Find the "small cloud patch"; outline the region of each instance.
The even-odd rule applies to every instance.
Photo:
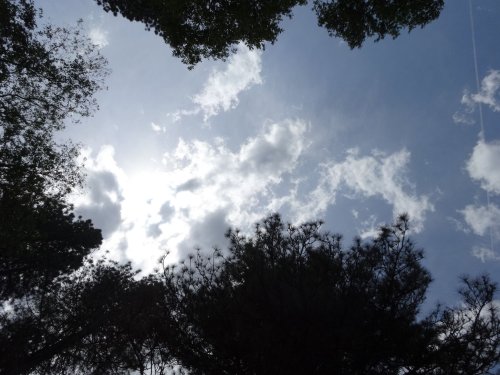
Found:
[[[223,70],[215,69],[211,72],[201,91],[191,98],[195,108],[187,109],[181,109],[166,115],[174,123],[179,121],[186,116],[191,116],[202,114],[205,122],[222,112],[226,112],[237,107],[239,103],[239,95],[255,85],[262,84],[261,72],[262,68],[261,51],[254,49],[250,49],[246,46],[240,43],[236,53],[229,58]]]
[[[466,168],[471,178],[476,181],[480,182],[482,188],[492,194],[500,194],[500,168],[499,164],[500,158],[500,141],[491,142],[487,142],[480,140],[476,145],[471,156],[466,165]]]
[[[101,49],[109,45],[108,32],[99,27],[94,27],[90,29],[89,33],[89,37],[94,45],[95,45],[100,49]]]
[[[478,105],[487,105],[493,112],[500,112],[500,70],[491,70],[483,79],[481,83],[481,87],[479,92],[475,93],[465,90],[460,103],[463,105],[463,110],[456,112],[453,116],[454,123],[468,125],[476,123],[472,116],[475,110]]]

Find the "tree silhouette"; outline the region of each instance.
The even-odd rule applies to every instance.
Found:
[[[90,220],[85,220],[75,217],[71,211],[71,207],[53,198],[46,197],[42,202],[39,198],[34,206],[28,195],[12,198],[10,192],[4,190],[3,195],[0,199],[0,243],[0,300],[6,300],[42,292],[51,287],[52,280],[58,276],[76,270],[82,265],[84,257],[100,246],[102,240],[101,231],[94,228]]]
[[[420,311],[431,276],[421,263],[423,254],[408,237],[408,220],[404,216],[368,243],[357,239],[349,249],[343,249],[340,236],[322,232],[318,221],[297,226],[285,225],[277,214],[257,225],[252,238],[234,230],[227,232],[230,244],[227,254],[217,250],[209,257],[200,252],[177,265],[164,266],[162,272],[140,279],[130,266],[86,257],[102,243],[101,233],[89,221],[75,216],[65,197],[82,181],[73,144],[56,144],[54,134],[71,118],[90,115],[96,106],[93,95],[103,84],[106,63],[91,44],[76,30],[37,26],[38,14],[30,0],[0,0],[0,213],[0,374],[126,374],[131,372],[165,374],[179,368],[194,374],[434,374],[491,374],[500,357],[500,316],[493,299],[497,288],[486,275],[475,279],[464,277],[461,290],[462,304],[457,307],[439,307],[426,316]],[[205,57],[224,58],[240,40],[257,49],[278,36],[280,19],[291,15],[292,6],[306,4],[305,0],[254,2],[205,2],[199,1],[143,2],[96,0],[107,9],[141,21],[163,36],[189,65]],[[423,25],[438,16],[443,1],[333,1],[313,1],[320,22],[333,35],[344,37],[353,48],[360,45],[366,37],[397,36],[401,29]]]
[[[395,1],[385,0],[314,0],[314,9],[317,13],[319,25],[325,27],[331,36],[340,37],[352,48],[361,47],[366,38],[375,37],[375,42],[387,36],[394,38],[398,37],[403,29],[411,30],[417,27],[422,27],[439,17],[444,4],[444,0],[399,0]]]
[[[38,13],[30,0],[17,1],[0,0],[0,207],[2,214],[0,220],[0,299],[16,298],[49,283],[52,278],[78,268],[87,254],[99,246],[101,239],[100,231],[94,229],[91,223],[74,217],[71,206],[64,201],[67,194],[81,182],[81,173],[75,160],[78,150],[73,144],[59,144],[54,141],[54,133],[63,128],[66,121],[91,114],[96,105],[93,95],[103,84],[103,79],[106,74],[105,61],[98,53],[90,41],[82,36],[78,28],[72,29],[57,28],[49,26],[37,27]]]
[[[92,374],[127,374],[133,371],[139,371],[142,375],[145,369],[153,363],[160,369],[170,363],[171,357],[168,348],[157,345],[156,335],[162,332],[161,323],[158,319],[168,311],[168,307],[161,303],[164,289],[162,284],[151,278],[144,278],[138,281],[134,279],[136,273],[131,270],[130,265],[120,265],[102,259],[96,262],[89,262],[76,273],[62,275],[53,282],[49,291],[31,298],[30,304],[19,304],[14,306],[14,318],[1,320],[3,333],[0,337],[0,374],[24,374],[33,373],[50,375],[75,373]]]
[[[75,159],[78,149],[72,144],[59,144],[54,141],[55,132],[63,128],[66,121],[91,114],[96,105],[92,95],[102,86],[102,79],[106,75],[105,62],[89,41],[81,35],[79,30],[37,26],[38,12],[29,0],[16,1],[0,0],[0,243],[0,374],[18,374],[30,372],[36,362],[44,361],[57,346],[50,344],[52,335],[64,333],[49,322],[54,318],[47,302],[52,293],[62,286],[65,277],[69,277],[84,264],[85,257],[100,246],[102,239],[100,230],[94,228],[90,221],[75,217],[72,207],[65,198],[83,179]]]
[[[261,0],[251,1],[231,0],[217,1],[195,0],[95,0],[107,11],[121,15],[130,20],[144,23],[148,30],[152,29],[172,47],[174,56],[180,57],[182,61],[191,67],[205,58],[211,57],[217,59],[226,58],[240,42],[251,48],[264,48],[265,43],[274,43],[281,32],[280,22],[285,17],[291,18],[292,10],[295,6],[308,4],[308,0]],[[331,36],[339,37],[345,40],[351,48],[360,47],[367,38],[375,36],[378,41],[386,36],[398,37],[402,29],[411,30],[416,27],[422,27],[438,17],[444,5],[445,0],[312,0],[313,8],[317,15],[319,25],[325,27]]]
[[[364,243],[357,239],[348,250],[342,249],[340,236],[320,232],[320,223],[308,223],[297,227],[284,224],[276,214],[258,224],[253,237],[242,236],[238,231],[231,230],[228,234],[230,240],[229,255],[224,257],[218,250],[213,256],[204,256],[201,252],[185,261],[180,267],[166,266],[164,272],[167,285],[170,311],[170,336],[165,339],[174,354],[192,374],[467,374],[486,374],[499,362],[500,318],[492,298],[497,287],[485,276],[478,279],[464,279],[464,287],[461,291],[465,305],[455,308],[437,309],[425,318],[420,310],[431,277],[421,264],[423,252],[415,248],[408,236],[408,220],[402,216],[393,226],[383,228],[373,241]]]
[[[67,121],[71,119],[77,121],[80,117],[90,115],[97,106],[94,96],[95,92],[103,87],[103,80],[107,73],[105,66],[106,62],[89,40],[82,35],[79,27],[72,29],[60,28],[49,25],[38,27],[37,22],[40,16],[30,0],[17,1],[7,0],[0,0],[0,183],[4,186],[15,182],[20,191],[29,190],[39,182],[44,181],[52,194],[59,193],[63,195],[81,181],[81,176],[73,159],[78,152],[75,146],[70,143],[62,145],[54,141],[54,132],[62,129]]]
[[[415,248],[408,236],[408,221],[404,216],[392,226],[382,228],[377,238],[369,242],[356,241],[349,249],[343,249],[340,236],[319,231],[321,223],[308,223],[298,226],[286,225],[275,214],[258,224],[252,237],[243,236],[236,230],[229,231],[229,254],[216,250],[211,257],[198,253],[177,265],[165,265],[162,272],[140,279],[130,267],[104,261],[90,262],[75,273],[62,275],[53,280],[49,291],[31,295],[28,302],[13,303],[11,312],[0,315],[0,374],[63,374],[72,373],[127,374],[132,372],[162,374],[187,371],[192,374],[434,374],[491,374],[500,357],[500,315],[493,300],[496,288],[486,275],[475,279],[464,278],[460,292],[463,303],[457,307],[437,308],[426,316],[419,310],[431,278],[421,264],[423,252]]]

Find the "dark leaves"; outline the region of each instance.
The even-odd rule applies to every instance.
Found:
[[[195,0],[170,0],[166,1],[154,0],[95,0],[106,11],[144,24],[147,30],[152,30],[161,37],[172,47],[174,56],[178,57],[191,68],[204,58],[224,59],[235,50],[238,43],[243,43],[252,48],[264,48],[266,43],[274,43],[282,30],[280,24],[283,18],[292,16],[292,10],[295,6],[308,4],[308,0],[267,0],[249,1],[231,0],[217,1]],[[378,41],[386,36],[397,37],[403,29],[411,30],[417,27],[422,27],[438,17],[444,5],[445,0],[313,0],[313,9],[317,13],[319,25],[325,27],[331,36],[339,37],[346,41],[351,48],[360,47],[367,38],[375,37]]]

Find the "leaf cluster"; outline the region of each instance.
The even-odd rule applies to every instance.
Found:
[[[73,29],[37,25],[40,15],[30,0],[0,0],[0,285],[0,374],[17,374],[30,372],[76,338],[72,332],[78,329],[76,321],[72,327],[62,325],[58,322],[71,317],[55,309],[57,305],[53,298],[64,285],[64,281],[84,264],[85,258],[102,244],[101,231],[93,227],[91,221],[74,216],[73,207],[65,201],[67,196],[83,179],[75,159],[78,151],[72,143],[60,144],[54,140],[55,132],[62,129],[68,120],[90,115],[96,106],[94,93],[103,86],[103,79],[107,73],[104,60],[87,38],[83,37],[80,25]]]
[[[351,247],[344,249],[340,236],[321,231],[321,222],[314,222],[295,226],[283,223],[277,214],[256,225],[253,236],[244,236],[237,229],[227,232],[230,242],[228,251],[215,250],[209,255],[199,251],[176,265],[164,264],[161,272],[141,279],[129,266],[106,261],[90,262],[75,272],[63,274],[55,279],[46,293],[33,295],[21,302],[13,301],[10,313],[1,314],[0,357],[0,373],[68,374],[73,373],[126,374],[132,372],[162,374],[178,373],[203,374],[395,374],[433,375],[456,374],[479,375],[492,374],[500,358],[500,314],[494,300],[496,286],[486,275],[473,279],[464,277],[460,293],[463,303],[455,307],[439,307],[425,317],[420,310],[431,277],[421,263],[423,252],[415,247],[408,235],[408,221],[404,216],[392,226],[383,228],[374,240],[366,242],[356,239]]]
[[[86,373],[99,374],[127,374],[134,370],[143,373],[152,366],[159,372],[171,362],[170,353],[167,347],[159,345],[155,338],[161,330],[159,318],[168,311],[167,306],[155,303],[161,300],[163,287],[152,278],[135,279],[137,273],[128,264],[122,265],[102,259],[96,262],[89,261],[75,273],[61,275],[53,282],[48,292],[32,297],[29,304],[21,303],[15,306],[14,318],[3,320],[3,340],[10,345],[2,345],[0,368],[6,372],[48,374]]]
[[[321,222],[314,222],[296,226],[284,224],[277,214],[257,225],[253,237],[247,237],[234,230],[228,232],[230,243],[228,256],[217,251],[209,257],[199,252],[177,267],[165,267],[164,274],[169,293],[171,336],[168,341],[175,357],[193,374],[420,374],[485,374],[498,363],[500,335],[498,309],[492,300],[496,287],[486,276],[479,279],[464,279],[464,288],[461,292],[465,302],[464,307],[439,309],[423,319],[419,310],[432,277],[421,264],[423,254],[408,237],[408,220],[404,215],[392,226],[382,228],[377,238],[370,242],[355,241],[349,249],[343,249],[340,236],[320,231]]]
[[[204,58],[225,59],[230,52],[234,52],[237,44],[241,41],[251,48],[263,48],[265,42],[274,42],[282,30],[279,25],[283,17],[291,17],[291,10],[294,6],[306,4],[306,0],[263,0],[249,1],[231,0],[217,1],[195,0],[186,1],[182,0],[123,1],[119,0],[96,0],[98,4],[102,6],[105,11],[111,12],[115,15],[119,14],[132,21],[143,22],[147,30],[152,30],[161,37],[172,47],[174,56],[182,58],[183,63],[193,66]]]
[[[28,0],[0,0],[0,196],[3,189],[16,187],[20,191],[32,190],[36,187],[42,189],[45,194],[49,188],[52,195],[63,196],[82,181],[75,159],[78,149],[70,143],[59,144],[54,141],[54,132],[61,130],[69,119],[77,120],[82,117],[89,116],[97,106],[94,95],[98,90],[102,89],[107,71],[105,67],[106,62],[89,39],[83,36],[80,25],[74,28],[62,28],[49,25],[38,27],[37,22],[41,14],[34,7],[33,2]]]
[[[291,18],[294,7],[308,4],[308,0],[256,0],[250,1],[230,0],[96,0],[97,4],[101,5],[105,11],[121,15],[131,21],[143,22],[147,30],[152,30],[163,39],[173,50],[173,55],[179,58],[191,68],[205,58],[224,59],[236,50],[236,46],[241,42],[251,48],[264,48],[266,43],[274,43],[282,30],[280,25],[283,18]],[[312,6],[317,16],[319,25],[326,28],[331,36],[342,38],[351,48],[360,47],[367,38],[375,37],[376,41],[388,36],[397,37],[403,29],[411,30],[417,27],[422,27],[438,17],[444,5],[445,0],[312,0]]]
[[[319,25],[326,28],[330,36],[342,38],[351,48],[360,48],[366,39],[374,37],[376,42],[388,36],[396,39],[404,28],[410,31],[417,27],[423,27],[439,17],[441,11],[444,5],[444,0],[400,0],[394,1],[388,0],[384,1],[376,0],[314,0],[314,9],[317,15]]]

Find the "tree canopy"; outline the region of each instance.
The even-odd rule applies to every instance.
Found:
[[[135,281],[136,272],[132,271],[130,265],[121,265],[101,259],[95,262],[89,261],[76,273],[60,275],[45,293],[32,296],[30,304],[18,304],[14,305],[13,317],[0,316],[0,374],[71,374],[75,373],[88,374],[127,374],[133,371],[138,371],[144,375],[144,369],[154,363],[159,368],[164,368],[172,362],[170,352],[166,346],[158,346],[156,336],[162,332],[161,321],[157,320],[168,311],[168,307],[162,304],[163,286],[149,278]]]
[[[3,214],[0,219],[0,260],[1,298],[8,298],[31,291],[35,286],[39,287],[60,274],[79,268],[85,256],[101,243],[101,235],[90,222],[75,217],[70,206],[63,198],[81,182],[81,173],[75,159],[78,151],[72,143],[59,144],[54,141],[54,132],[63,128],[67,120],[90,115],[96,106],[94,93],[103,87],[103,79],[106,74],[105,61],[88,39],[83,37],[79,28],[70,29],[36,25],[40,15],[31,1],[0,0],[0,207]]]
[[[421,308],[431,276],[421,263],[423,252],[415,247],[408,235],[408,221],[404,216],[392,226],[382,228],[375,239],[366,242],[356,239],[350,248],[343,248],[341,237],[320,230],[321,222],[312,222],[296,226],[284,224],[278,215],[272,215],[257,225],[253,236],[245,236],[236,230],[229,230],[230,245],[227,251],[216,250],[209,255],[199,251],[178,264],[164,265],[162,271],[139,280],[129,267],[101,261],[87,264],[76,273],[60,275],[45,294],[33,294],[29,304],[14,305],[13,318],[1,315],[0,355],[0,373],[37,374],[95,373],[110,374],[146,373],[163,374],[174,372],[197,374],[414,374],[456,374],[479,375],[492,374],[500,358],[500,314],[495,301],[496,285],[486,276],[464,278],[459,292],[463,301],[455,307],[438,307],[426,313]]]
[[[272,215],[256,225],[253,235],[244,235],[234,228],[228,232],[229,246],[227,250],[200,251],[175,265],[162,264],[162,270],[141,279],[129,264],[122,265],[103,259],[93,260],[87,256],[101,245],[102,237],[90,220],[75,216],[66,196],[81,182],[81,172],[75,160],[76,146],[56,143],[53,136],[68,120],[90,115],[96,106],[93,94],[103,86],[105,61],[79,30],[36,26],[40,16],[30,0],[0,0],[0,213],[0,374],[127,374],[133,372],[162,374],[187,371],[192,374],[389,374],[476,375],[492,374],[500,359],[500,315],[494,299],[497,287],[487,276],[463,278],[460,290],[461,304],[425,312],[421,310],[432,277],[422,264],[423,254],[408,237],[409,221],[404,215],[393,226],[382,227],[377,237],[366,242],[357,238],[349,248],[344,247],[341,236],[322,231],[320,221],[297,225],[285,224],[279,215]],[[307,1],[229,2],[171,2],[168,13],[163,2],[120,2],[96,0],[107,9],[141,21],[162,35],[189,65],[204,57],[224,57],[240,40],[258,49],[278,36],[280,19],[291,16],[291,8]],[[321,24],[356,48],[367,37],[396,36],[402,28],[420,26],[438,16],[443,1],[318,1],[313,2]],[[355,22],[362,18],[363,33]]]
[[[211,257],[199,252],[178,266],[165,267],[165,279],[168,290],[170,336],[165,339],[178,360],[193,374],[469,374],[487,374],[498,363],[500,356],[500,315],[493,301],[496,286],[486,276],[475,279],[464,278],[462,290],[463,306],[439,308],[427,314],[420,310],[431,276],[421,263],[423,252],[416,248],[408,236],[408,219],[402,216],[393,226],[383,228],[373,241],[363,242],[357,239],[350,248],[344,250],[340,236],[320,231],[320,223],[314,222],[296,226],[284,224],[277,214],[258,224],[252,237],[247,237],[232,229],[228,234],[230,244],[228,253],[215,252]]]
[[[0,372],[10,374],[25,373],[33,368],[33,363],[48,358],[40,355],[41,351],[51,352],[46,344],[51,336],[63,332],[48,323],[53,317],[47,303],[51,294],[60,287],[63,280],[81,268],[87,256],[101,245],[102,240],[101,231],[93,227],[91,221],[76,216],[66,197],[83,179],[75,158],[79,149],[70,143],[60,144],[54,140],[55,132],[62,129],[68,120],[90,115],[96,106],[93,96],[103,85],[103,79],[106,74],[105,61],[88,39],[84,38],[79,28],[69,29],[36,25],[40,15],[31,1],[0,0],[0,279]]]
[[[0,0],[0,183],[4,187],[9,181],[12,187],[14,180],[21,191],[30,186],[37,186],[36,181],[44,181],[50,188],[52,194],[58,192],[64,195],[70,189],[80,182],[80,175],[74,161],[77,150],[71,143],[57,144],[53,138],[54,132],[62,129],[67,121],[71,119],[76,121],[83,116],[89,116],[97,106],[94,95],[98,90],[102,89],[107,71],[105,66],[106,62],[89,40],[81,34],[80,28],[62,28],[49,25],[37,26],[41,16],[31,1]],[[20,176],[24,176],[25,182],[21,181]]]
[[[195,0],[95,0],[105,10],[122,16],[132,21],[142,22],[148,30],[152,29],[172,47],[174,56],[180,57],[182,61],[192,67],[204,58],[222,59],[226,57],[234,50],[238,43],[243,43],[252,48],[264,48],[265,43],[274,43],[282,30],[280,24],[284,17],[292,18],[293,7],[311,3],[318,18],[318,24],[326,29],[331,36],[342,38],[352,48],[361,47],[366,38],[375,37],[376,41],[388,36],[397,37],[403,29],[411,30],[417,27],[422,27],[438,17],[444,5],[444,0],[314,0],[269,0],[247,1],[233,0],[217,1]]]

